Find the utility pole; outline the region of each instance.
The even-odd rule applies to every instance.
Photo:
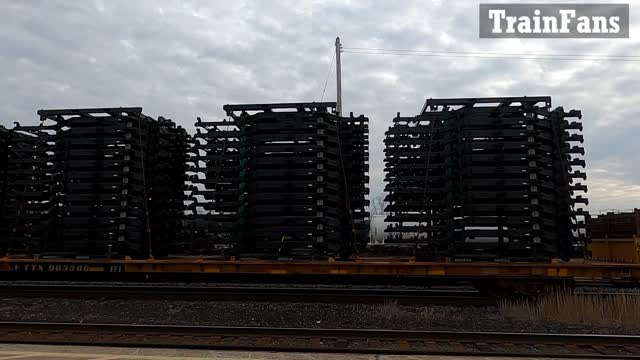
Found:
[[[335,57],[336,59],[336,74],[337,80],[336,78],[337,92],[337,102],[336,100],[337,107],[336,111],[339,116],[342,112],[342,101],[341,78],[341,57],[340,59],[341,51],[341,47],[340,38],[336,37],[335,45],[336,49],[336,53]]]

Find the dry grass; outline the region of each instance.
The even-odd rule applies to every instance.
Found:
[[[569,290],[555,290],[536,300],[524,300],[520,301],[504,300],[499,305],[500,312],[505,318],[541,322],[555,321],[559,322],[609,326],[617,324],[627,327],[638,327],[640,323],[640,296],[634,295],[596,296],[575,294]]]

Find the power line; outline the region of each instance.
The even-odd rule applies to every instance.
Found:
[[[329,69],[327,73],[325,81],[320,102],[322,102],[323,101],[327,86],[329,77],[332,69],[335,58],[335,52],[334,52],[332,57]]]
[[[450,54],[484,55],[513,56],[534,56],[557,57],[584,57],[607,58],[640,58],[640,56],[632,55],[620,55],[598,54],[558,54],[534,52],[528,53],[490,52],[479,52],[457,51],[422,50],[400,49],[370,48],[358,47],[343,47],[343,49],[348,50],[380,51],[385,52],[414,53],[427,53]]]
[[[640,62],[640,58],[607,58],[571,57],[532,56],[505,56],[489,55],[489,56],[479,53],[457,54],[451,53],[406,53],[400,52],[378,51],[346,50],[345,48],[344,53],[380,55],[409,56],[436,57],[459,58],[497,59],[535,60],[573,61],[599,61],[622,62]]]

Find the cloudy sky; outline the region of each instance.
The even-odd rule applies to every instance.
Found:
[[[571,54],[639,55],[640,23],[634,22],[637,8],[631,3],[630,39],[478,39],[478,1],[267,1],[176,1],[154,0],[18,1],[0,0],[0,70],[0,99],[0,124],[36,124],[38,108],[142,106],[146,115],[168,117],[191,130],[195,117],[223,118],[222,104],[235,103],[320,101],[332,57],[334,38],[339,35],[345,47],[454,51]],[[592,211],[640,207],[640,100],[638,95],[640,62],[522,60],[375,55],[343,53],[343,110],[370,117],[372,198],[383,191],[383,136],[395,114],[417,115],[426,98],[541,95],[552,95],[553,105],[582,110]],[[332,73],[324,100],[335,101],[335,79]]]

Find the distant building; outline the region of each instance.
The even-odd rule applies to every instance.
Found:
[[[386,226],[385,219],[386,215],[371,215],[370,232],[370,244],[384,244],[384,231]]]

